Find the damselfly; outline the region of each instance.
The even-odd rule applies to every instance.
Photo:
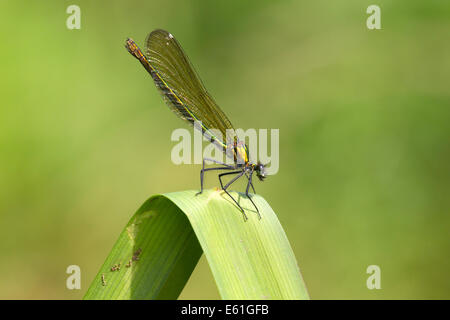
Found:
[[[231,198],[241,211],[245,220],[247,217],[244,210],[227,190],[236,180],[245,175],[248,181],[245,193],[252,203],[260,217],[259,211],[249,194],[250,187],[255,191],[252,181],[254,172],[261,182],[266,177],[265,164],[249,162],[249,153],[246,144],[235,136],[231,141],[226,139],[229,130],[234,130],[230,121],[208,93],[177,40],[169,32],[162,30],[155,30],[149,34],[146,40],[146,50],[145,55],[132,39],[127,39],[125,47],[134,57],[138,59],[151,76],[167,104],[178,116],[200,130],[205,137],[234,160],[232,165],[213,159],[204,157],[200,174],[201,189],[198,194],[203,192],[203,180],[205,171],[220,170],[227,170],[228,172],[219,174],[219,180],[222,190]],[[229,182],[224,185],[221,178],[227,175],[236,175]],[[221,167],[205,168],[205,160],[219,165]]]

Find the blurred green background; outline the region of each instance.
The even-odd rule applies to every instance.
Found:
[[[82,1],[0,1],[0,99],[0,299],[81,299],[128,219],[147,198],[153,194],[199,188],[199,165],[174,165],[170,160],[172,130],[184,126],[164,105],[148,74],[124,48],[125,39],[132,36],[142,47],[147,34],[156,27],[168,30],[178,38],[212,95],[238,128],[280,128],[280,171],[254,187],[272,205],[286,231],[313,299],[412,299],[450,298],[449,259],[450,167],[450,3],[445,1],[268,1]],[[203,257],[183,292],[182,299],[220,298],[207,264]],[[70,290],[65,287],[67,265],[78,264],[82,271],[82,290]],[[381,290],[366,289],[366,268],[372,264],[381,266]],[[67,7],[73,3],[81,7],[81,30],[66,29]],[[382,30],[368,30],[366,8],[372,4],[380,5]],[[207,176],[207,188],[218,185],[215,175]]]

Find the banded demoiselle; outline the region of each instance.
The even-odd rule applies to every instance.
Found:
[[[231,198],[241,211],[245,220],[247,219],[244,209],[240,205],[227,190],[236,180],[245,175],[248,181],[245,193],[252,203],[260,217],[259,211],[249,194],[250,186],[255,191],[252,181],[254,172],[261,182],[267,177],[265,166],[261,162],[253,163],[249,161],[249,153],[247,145],[236,136],[231,139],[226,138],[228,133],[234,129],[229,119],[208,93],[192,65],[178,42],[171,33],[158,29],[147,35],[145,55],[131,38],[127,38],[125,47],[144,67],[148,71],[161,94],[169,107],[180,118],[202,131],[203,136],[234,160],[232,165],[210,158],[203,158],[200,175],[201,189],[198,194],[203,193],[203,180],[205,171],[220,170],[228,171],[218,175],[222,190]],[[224,185],[221,178],[227,175],[235,175],[229,182]],[[221,167],[205,168],[205,161],[213,162]]]

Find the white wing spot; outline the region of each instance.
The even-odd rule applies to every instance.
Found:
[[[172,39],[173,39],[173,35],[170,33],[169,34],[169,38]]]

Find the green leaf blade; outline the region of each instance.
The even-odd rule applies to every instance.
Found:
[[[252,199],[257,205],[262,217],[260,220],[249,199],[239,193],[232,193],[246,212],[249,219],[244,221],[242,214],[226,194],[218,190],[205,190],[203,194],[195,196],[196,191],[184,191],[155,196],[146,201],[127,225],[87,293],[84,299],[176,299],[187,281],[203,251],[212,271],[222,299],[310,299],[288,240],[274,212],[261,196],[252,195]],[[127,258],[139,248],[143,249],[139,260],[124,272],[121,265],[121,270],[112,272],[108,268],[119,260]],[[101,273],[108,275],[109,282],[104,286],[101,282]]]
[[[186,216],[174,205],[164,197],[160,195],[156,195],[147,200],[135,214],[122,232],[102,267],[85,295],[84,299],[175,299],[180,294],[186,282],[196,265],[201,255],[202,250]],[[111,271],[111,267],[120,263],[120,270]],[[102,275],[104,275],[106,283],[102,282]],[[133,261],[135,254],[140,251],[140,252]],[[131,266],[127,266],[131,259]]]
[[[224,192],[208,190],[202,195],[194,197],[195,191],[189,196],[184,192],[165,195],[177,204],[188,217],[202,247],[213,273],[220,294],[223,299],[309,299],[308,294],[294,255],[284,232],[274,212],[263,198],[253,194],[252,197],[262,216],[260,220],[252,204],[245,196],[236,193],[232,194],[245,210],[249,219],[244,221],[241,213]]]

